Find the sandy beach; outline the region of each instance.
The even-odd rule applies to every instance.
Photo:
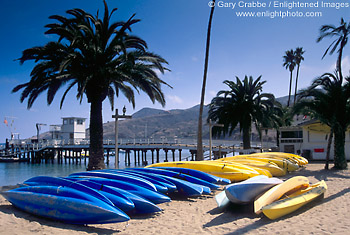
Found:
[[[296,175],[303,175],[308,177],[312,184],[320,180],[325,180],[328,186],[328,190],[323,199],[316,201],[285,217],[272,221],[263,216],[257,216],[252,212],[252,206],[238,207],[231,207],[223,211],[218,210],[214,197],[218,191],[211,195],[204,197],[192,199],[177,198],[168,203],[159,205],[164,211],[158,214],[134,217],[129,222],[110,224],[81,226],[66,224],[34,216],[15,208],[0,195],[0,234],[68,234],[72,235],[79,234],[182,234],[349,234],[350,222],[348,218],[350,211],[350,170],[337,171],[329,170],[324,170],[324,164],[312,163],[300,170],[289,174],[282,178],[286,179]],[[10,187],[4,187],[0,190],[6,190]]]

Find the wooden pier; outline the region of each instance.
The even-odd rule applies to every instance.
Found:
[[[89,154],[89,145],[85,144],[71,145],[51,145],[41,146],[33,144],[21,144],[13,145],[8,149],[0,151],[0,159],[13,159],[19,161],[27,161],[33,163],[46,163],[51,162],[75,164],[86,164]],[[157,163],[161,161],[182,161],[195,160],[196,152],[196,145],[190,144],[166,143],[138,143],[126,144],[119,144],[119,150],[122,150],[119,154],[119,160],[124,154],[124,161],[126,166],[130,166],[131,164],[142,165]],[[234,146],[213,146],[213,153],[215,158],[219,158],[225,156],[226,154],[235,150]],[[115,157],[115,144],[105,144],[104,148],[106,160],[106,164],[108,165],[111,157]],[[183,156],[183,150],[188,150],[190,154],[189,156]],[[151,153],[151,162],[147,162],[147,153]],[[209,146],[204,146],[204,151],[209,150]],[[163,152],[164,158],[161,159],[161,151]]]

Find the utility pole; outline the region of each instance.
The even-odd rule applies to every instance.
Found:
[[[123,110],[123,114],[121,115],[118,114],[118,109],[115,109],[115,115],[111,115],[113,116],[111,117],[115,119],[115,168],[118,169],[119,167],[119,160],[118,143],[118,119],[130,119],[133,117],[130,115],[125,115],[126,111],[126,107],[124,105]]]
[[[36,123],[37,135],[37,140],[39,145],[39,134],[41,127],[42,126],[46,126],[46,124],[40,123]]]
[[[224,127],[224,124],[211,123],[213,122],[211,121],[213,120],[209,119],[209,136],[210,134],[209,139],[209,146],[210,150],[209,155],[210,160],[212,160],[212,127],[216,126],[217,127]]]

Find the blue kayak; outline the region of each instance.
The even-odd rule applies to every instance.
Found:
[[[121,222],[129,220],[129,216],[117,208],[108,204],[103,201],[83,192],[68,187],[56,186],[32,186],[28,187],[23,187],[15,189],[2,193],[3,196],[16,207],[29,213],[40,216],[68,223],[77,224],[96,224]]]
[[[92,184],[100,185],[98,186],[103,189],[108,188],[109,188],[116,192],[123,195],[127,198],[132,201],[134,205],[134,209],[131,211],[127,211],[128,214],[148,214],[162,211],[163,210],[153,203],[137,195],[122,189],[114,187],[101,184],[96,182],[90,181],[88,179],[82,180],[79,178],[70,178],[71,180],[75,180],[84,185],[88,186]]]
[[[64,186],[68,187],[84,192],[93,196],[113,206],[115,205],[105,196],[95,190],[88,187],[84,185],[62,178],[47,176],[36,176],[38,177],[33,177],[27,180],[22,184],[30,186],[48,185],[52,186],[53,185],[60,186]]]
[[[135,207],[134,203],[127,197],[114,188],[89,181],[85,180],[76,180],[73,178],[67,178],[65,179],[70,180],[73,182],[75,181],[81,184],[98,191],[99,192],[103,195],[107,197],[114,205],[123,211],[126,212],[133,210]]]
[[[214,184],[219,183],[227,184],[231,183],[231,181],[227,179],[220,177],[215,176],[204,172],[192,169],[187,168],[175,167],[153,167],[151,168],[170,170],[168,171],[173,171],[185,174],[190,175],[197,178],[207,181]]]
[[[105,185],[112,186],[114,187],[123,189],[137,195],[142,197],[156,204],[167,202],[169,202],[172,200],[167,196],[165,195],[155,191],[153,191],[138,185],[133,185],[133,184],[129,182],[125,182],[120,180],[116,180],[104,178],[83,178],[85,179]]]
[[[141,186],[150,190],[157,191],[156,187],[150,182],[141,178],[129,175],[118,174],[114,174],[106,172],[96,171],[91,171],[87,172],[82,172],[74,173],[68,176],[77,177],[99,177],[108,179],[124,181],[125,182],[129,182],[135,185],[137,185]]]
[[[203,192],[203,186],[197,185],[183,180],[171,177],[164,175],[158,175],[176,185],[177,191],[179,193],[187,197],[194,197],[201,196]],[[157,174],[149,173],[151,175],[155,175]],[[207,188],[207,189],[211,190],[208,188]]]
[[[214,184],[198,178],[188,175],[177,172],[167,170],[152,168],[132,168],[133,170],[147,172],[156,174],[163,175],[180,179],[185,180],[192,183],[197,184],[202,186],[207,187],[210,189],[218,189],[221,187],[219,186]],[[206,193],[210,193],[210,190],[203,188],[205,192]]]
[[[137,174],[129,171],[112,169],[108,169],[104,170],[101,170],[101,172],[107,172],[112,174],[125,175],[131,175],[136,177],[141,178],[150,182],[155,186],[158,192],[163,193],[163,194],[168,193],[168,187],[164,184],[163,183],[149,177],[147,177],[143,175]]]
[[[161,183],[167,187],[169,192],[173,192],[177,190],[176,185],[162,177],[161,176],[161,175],[150,174],[146,172],[136,171],[135,171],[131,169],[124,169],[125,172],[130,172],[130,173],[142,176],[153,179]]]

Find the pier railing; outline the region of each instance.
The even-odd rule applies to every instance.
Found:
[[[152,144],[163,145],[196,145],[197,139],[164,138],[157,139],[149,138],[136,138],[132,139],[128,138],[128,139],[118,139],[118,145],[148,145]],[[20,146],[29,146],[34,149],[38,149],[49,146],[85,145],[89,145],[90,143],[89,139],[62,140],[55,139],[51,140],[41,140],[38,142],[30,140],[11,140],[9,145]],[[242,147],[242,143],[240,141],[224,140],[212,140],[212,146],[233,147],[238,148]],[[103,145],[115,145],[115,140],[111,139],[104,139]],[[252,142],[252,148],[260,148],[262,147],[260,142]],[[273,147],[275,143],[264,142],[263,148]],[[209,140],[203,139],[203,145],[209,145]]]

